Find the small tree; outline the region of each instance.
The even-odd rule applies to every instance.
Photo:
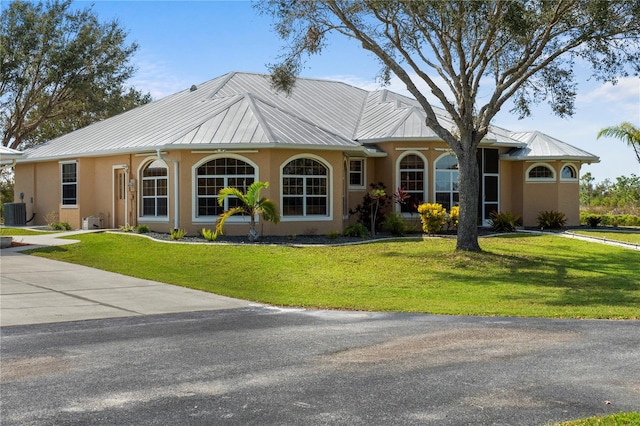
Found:
[[[260,235],[256,228],[256,224],[255,220],[256,216],[261,215],[263,219],[277,224],[280,220],[275,203],[269,199],[264,197],[260,198],[260,193],[263,188],[268,188],[269,183],[257,181],[251,184],[247,190],[246,194],[236,188],[228,187],[220,190],[218,201],[220,206],[224,206],[224,200],[230,196],[235,197],[240,201],[240,205],[231,208],[223,213],[219,218],[216,225],[217,232],[221,235],[223,234],[223,227],[227,219],[236,214],[249,215],[250,227],[248,237],[251,242],[255,241],[259,239]]]

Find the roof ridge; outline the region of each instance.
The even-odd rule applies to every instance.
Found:
[[[264,130],[268,138],[272,141],[277,143],[276,137],[271,130],[271,127],[267,123],[263,115],[259,110],[256,104],[256,98],[250,92],[246,92],[242,95],[238,95],[243,97],[249,104],[251,110],[255,116],[260,125]]]
[[[338,138],[352,142],[357,142],[353,139],[349,139],[322,126],[314,122],[292,113],[291,112],[257,96],[253,96],[255,100],[260,102],[297,120],[301,122],[319,129],[324,132],[328,134],[332,135]]]

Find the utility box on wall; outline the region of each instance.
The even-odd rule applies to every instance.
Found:
[[[95,217],[86,217],[88,218],[83,218],[82,223],[82,229],[85,230],[99,229],[100,227],[100,219]]]

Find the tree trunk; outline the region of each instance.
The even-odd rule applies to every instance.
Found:
[[[457,153],[459,169],[459,182],[460,214],[457,235],[457,240],[456,251],[467,251],[480,252],[481,250],[478,241],[478,224],[477,220],[478,216],[479,180],[479,169],[477,161],[477,149],[476,144],[465,144],[464,148],[464,152]]]

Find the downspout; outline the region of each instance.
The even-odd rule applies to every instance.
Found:
[[[178,185],[179,181],[178,176],[179,164],[177,160],[162,157],[161,149],[159,148],[156,150],[158,159],[165,161],[167,160],[171,161],[174,165],[174,229],[179,229],[179,187]]]

